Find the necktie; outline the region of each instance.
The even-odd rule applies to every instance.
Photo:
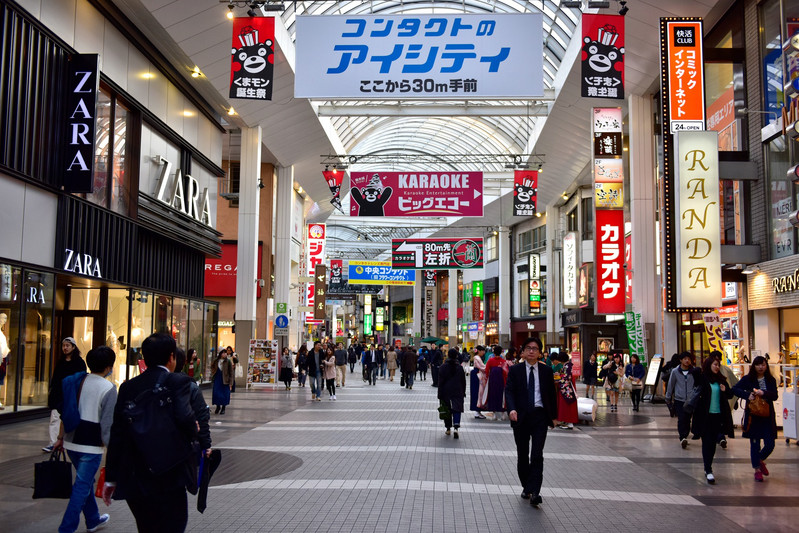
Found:
[[[528,383],[528,394],[530,405],[531,407],[535,407],[535,388],[534,369],[535,368],[531,367],[529,372]]]

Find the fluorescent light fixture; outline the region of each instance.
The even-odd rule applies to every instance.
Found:
[[[562,1],[561,3],[561,7],[570,8],[580,9],[582,6],[582,2],[580,1]]]
[[[609,8],[610,6],[610,2],[608,1],[589,0],[588,3],[588,8],[591,9],[596,9]]]

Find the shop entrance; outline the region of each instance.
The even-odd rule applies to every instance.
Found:
[[[66,337],[73,337],[80,352],[83,357],[93,348],[104,344],[105,313],[100,310],[105,308],[103,302],[107,297],[107,293],[102,289],[78,288],[66,286],[64,293],[64,304],[62,308],[56,310],[56,322],[55,326],[58,333],[58,343],[56,347],[56,358],[60,357],[60,341]]]
[[[695,357],[695,366],[700,367],[706,357],[709,355],[710,349],[705,331],[704,321],[701,313],[680,313],[680,352],[686,351],[692,353]]]

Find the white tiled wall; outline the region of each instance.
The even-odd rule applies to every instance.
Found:
[[[0,188],[3,192],[0,196],[0,249],[4,258],[42,265],[52,265],[57,212],[57,200],[56,195],[13,178],[0,174]]]
[[[80,53],[100,53],[100,68],[103,73],[216,164],[221,166],[221,153],[222,133],[204,116],[199,113],[196,107],[149,62],[134,45],[128,42],[119,31],[85,0],[19,0],[19,4]]]

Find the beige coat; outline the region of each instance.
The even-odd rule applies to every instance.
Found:
[[[336,379],[336,369],[335,360],[334,356],[324,360],[324,379]]]
[[[387,368],[390,370],[395,370],[398,368],[397,363],[397,352],[392,349],[387,352],[386,358],[387,364]]]

